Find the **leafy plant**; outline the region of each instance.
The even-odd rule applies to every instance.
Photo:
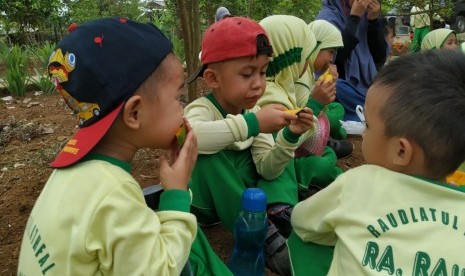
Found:
[[[173,27],[174,21],[175,19],[172,14],[169,10],[165,10],[158,15],[153,17],[153,24],[157,26],[169,39],[173,45],[173,51],[179,59],[183,62],[185,61],[185,57],[184,44],[180,37],[179,32],[176,32],[177,28]]]
[[[21,46],[15,45],[10,48],[3,44],[0,51],[0,55],[6,67],[6,76],[1,80],[5,86],[12,96],[24,96],[26,92],[27,85],[29,81],[29,78],[27,73],[28,55],[27,51]]]
[[[47,74],[41,74],[35,67],[34,70],[36,75],[35,76],[30,78],[31,83],[32,83],[38,87],[42,92],[49,94],[55,92],[56,88],[55,86],[50,79],[49,75]]]
[[[31,77],[31,82],[35,85],[42,91],[45,93],[53,93],[55,90],[55,86],[50,80],[47,69],[49,58],[52,52],[55,47],[54,43],[45,42],[42,46],[30,47],[29,52],[34,56],[34,60],[33,65],[34,63],[35,69],[34,67],[35,76]]]

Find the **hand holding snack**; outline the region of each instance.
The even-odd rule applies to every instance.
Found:
[[[284,127],[290,125],[291,121],[297,119],[298,117],[297,115],[287,112],[283,112],[287,110],[283,105],[279,104],[270,104],[265,106],[260,110],[255,113],[256,116],[259,123],[260,132],[265,133],[273,133],[278,131]]]
[[[160,181],[164,189],[176,189],[187,190],[189,180],[196,162],[198,153],[197,150],[197,142],[196,137],[188,121],[184,117],[184,121],[182,129],[178,131],[176,135],[179,145],[182,145],[182,149],[177,145],[170,150],[172,157],[173,164],[170,164],[165,156],[160,156]],[[181,139],[183,135],[186,139]]]
[[[300,112],[298,114],[298,118],[294,120],[292,120],[290,126],[289,124],[289,129],[290,129],[292,133],[297,134],[299,135],[304,133],[308,130],[314,126],[314,120],[313,113],[312,109],[311,109],[307,107],[303,107],[305,108],[301,108]]]

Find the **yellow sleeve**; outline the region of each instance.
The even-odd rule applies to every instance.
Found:
[[[106,275],[179,275],[187,261],[191,247],[197,232],[195,216],[185,211],[161,211],[156,213],[147,207],[143,201],[142,195],[135,185],[123,184],[114,188],[102,199],[89,224],[86,237],[86,249],[89,254],[95,254],[100,262],[100,270]],[[175,201],[180,207],[175,209],[188,209],[189,201],[189,195],[187,191],[178,191]]]
[[[270,134],[265,134],[261,133],[255,137],[252,147],[252,155],[257,171],[264,179],[271,180],[279,176],[284,170],[290,160],[294,158],[294,152],[299,144],[288,142],[283,135],[283,130],[279,131],[275,141],[273,140],[273,136]]]
[[[197,137],[198,145],[198,150],[200,154],[212,154],[222,150],[236,142],[241,142],[248,139],[248,127],[243,115],[228,115],[227,118],[223,118],[222,116],[213,104],[208,100],[204,98],[200,98],[190,104],[185,109],[185,115],[192,127]]]
[[[292,213],[291,222],[295,233],[305,242],[312,242],[324,245],[334,246],[337,240],[334,226],[332,222],[332,215],[336,212],[339,205],[343,190],[343,186],[345,181],[345,176],[343,173],[331,184],[311,197],[298,203],[294,208]]]
[[[410,17],[410,26],[414,28],[415,28],[415,17],[417,16],[412,14]],[[411,12],[412,13],[416,12],[418,11],[416,7],[414,7],[416,6],[412,7]]]

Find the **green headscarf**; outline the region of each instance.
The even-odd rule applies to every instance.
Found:
[[[310,59],[310,63],[309,68],[310,66],[312,72],[314,72],[314,63],[318,55],[321,50],[330,49],[335,49],[343,47],[343,42],[341,32],[334,25],[329,22],[325,20],[316,20],[307,25],[310,29],[314,35],[317,41],[317,47],[315,51],[311,54]]]
[[[293,109],[297,107],[296,103],[294,83],[298,79],[304,68],[306,62],[317,45],[316,40],[308,25],[301,19],[294,16],[286,15],[275,15],[264,18],[259,23],[266,31],[273,49],[273,56],[270,60],[267,72],[267,85],[265,93],[257,103],[261,106],[273,103],[278,103],[284,105],[289,109]]]
[[[300,108],[306,104],[311,91],[311,87],[315,84],[314,73],[314,64],[316,59],[318,55],[321,50],[330,49],[335,49],[343,47],[343,42],[341,32],[334,25],[329,22],[325,20],[315,20],[308,25],[310,29],[314,35],[317,42],[317,47],[315,51],[311,54],[309,61],[309,66],[307,70],[304,74],[300,79],[296,81],[296,93],[297,103]]]
[[[424,38],[421,44],[421,50],[425,50],[440,49],[443,45],[448,36],[453,33],[455,34],[455,31],[449,29],[441,28],[429,32]]]

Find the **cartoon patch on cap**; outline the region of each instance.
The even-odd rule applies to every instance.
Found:
[[[74,114],[77,114],[78,120],[79,125],[81,126],[87,121],[100,114],[100,108],[98,104],[94,103],[88,103],[79,101],[73,97],[65,90],[61,84],[67,82],[69,78],[69,74],[75,69],[76,59],[75,55],[72,53],[67,53],[63,56],[61,49],[57,48],[52,54],[49,60],[49,64],[48,69],[51,80],[55,85],[57,89],[60,93],[64,99],[67,105],[72,109]]]

